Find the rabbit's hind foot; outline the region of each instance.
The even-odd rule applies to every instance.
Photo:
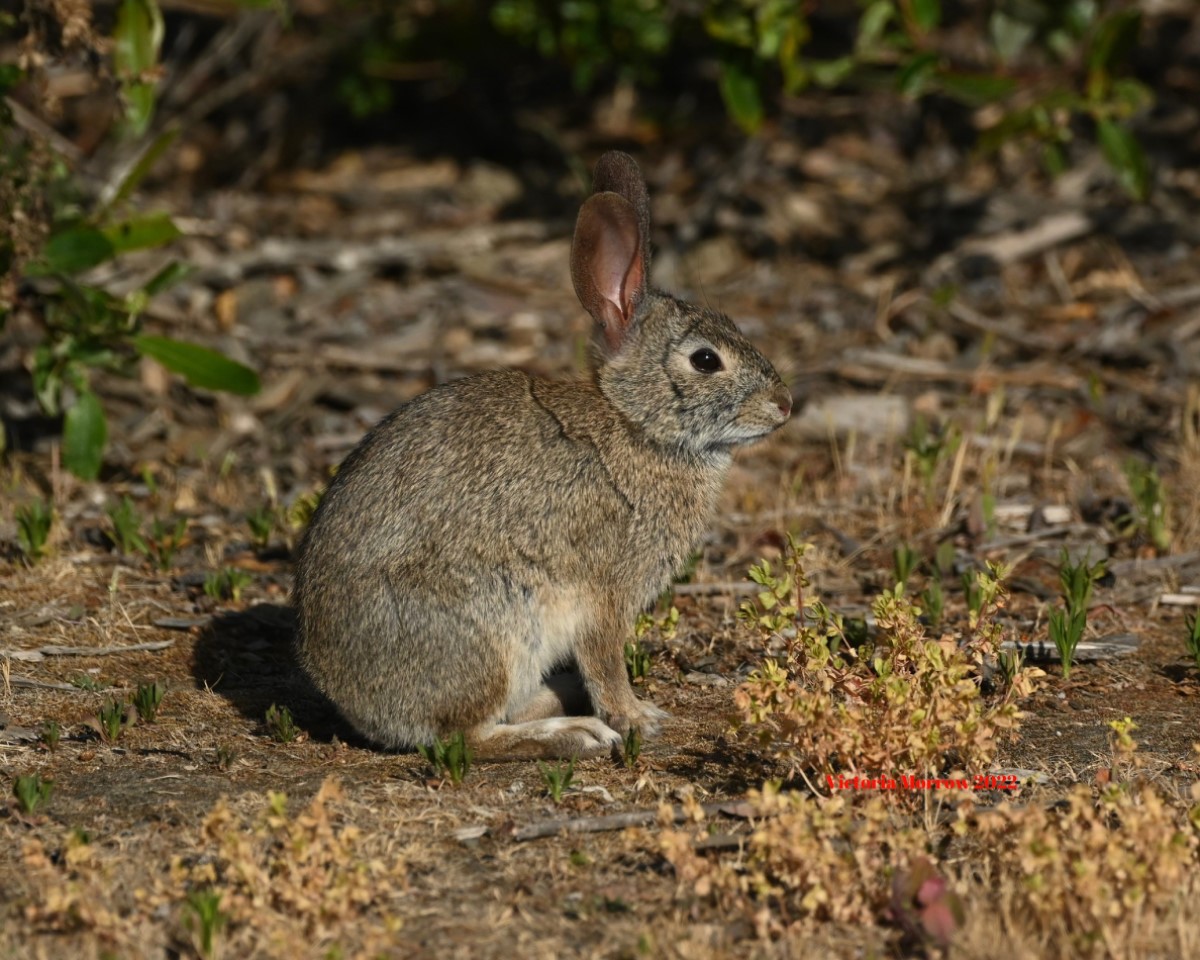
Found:
[[[558,716],[516,723],[500,723],[471,736],[476,755],[482,759],[535,758],[582,758],[608,754],[621,745],[622,739],[618,733],[595,717]]]

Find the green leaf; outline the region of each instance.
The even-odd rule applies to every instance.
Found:
[[[177,139],[180,131],[178,127],[172,127],[161,134],[149,144],[121,182],[112,198],[104,207],[100,215],[101,220],[105,212],[117,207],[130,197],[140,183],[150,171],[162,155]]]
[[[80,393],[75,402],[66,412],[64,420],[63,443],[63,461],[68,470],[82,479],[93,480],[98,476],[107,439],[107,427],[103,409],[97,396],[89,389]]]
[[[134,346],[140,353],[157,361],[167,368],[182,375],[193,386],[245,395],[257,393],[260,388],[259,378],[253,370],[206,347],[169,338],[141,335],[133,339]]]
[[[1131,196],[1138,200],[1145,200],[1149,190],[1149,171],[1143,151],[1128,129],[1108,119],[1100,118],[1097,122],[1097,131],[1100,144],[1106,159],[1117,174],[1122,185]]]
[[[1002,10],[995,10],[989,19],[989,30],[993,45],[1001,59],[1006,62],[1010,62],[1021,54],[1035,35],[1035,27],[1032,23],[1018,19]]]
[[[112,257],[115,251],[111,242],[102,232],[91,226],[77,225],[52,235],[42,251],[41,264],[31,273],[55,273],[74,274],[82,272]]]
[[[1043,165],[1049,175],[1053,178],[1057,178],[1065,172],[1067,164],[1062,148],[1058,143],[1051,141],[1042,145],[1042,159]]]
[[[163,21],[156,0],[122,0],[114,33],[113,63],[118,77],[121,81],[126,104],[127,122],[134,136],[141,136],[148,127],[153,113],[155,98],[155,82],[150,72],[157,64],[163,36]]]
[[[888,24],[895,15],[895,7],[892,0],[875,0],[863,13],[859,20],[858,34],[856,41],[856,48],[860,51],[871,49],[879,43]]]
[[[846,56],[831,60],[810,60],[807,65],[814,81],[817,85],[826,88],[835,87],[848,77],[855,67],[854,57]]]
[[[915,23],[923,31],[928,31],[938,26],[941,20],[941,7],[940,0],[912,0],[912,12]]]
[[[169,243],[181,235],[181,232],[168,215],[159,213],[141,217],[136,217],[111,226],[103,231],[117,254],[133,250],[158,247]]]
[[[709,10],[704,17],[703,23],[706,31],[713,38],[721,42],[737,46],[749,48],[754,46],[754,32],[753,23],[749,16],[733,8]]]
[[[155,296],[176,284],[191,272],[191,267],[187,264],[176,261],[172,261],[160,270],[146,284],[143,288],[144,293],[149,297]]]
[[[155,89],[152,84],[142,83],[132,83],[126,85],[123,90],[126,109],[125,114],[125,124],[129,135],[139,137],[146,133],[153,115],[155,100]]]
[[[726,61],[721,64],[720,73],[720,90],[729,113],[744,131],[752,134],[760,127],[763,119],[763,107],[756,79],[739,65]]]
[[[1005,99],[1014,93],[1017,88],[1017,83],[1010,78],[998,75],[950,72],[941,72],[938,76],[939,86],[947,95],[969,106],[981,106]]]
[[[897,75],[896,82],[897,89],[906,96],[919,96],[924,90],[937,65],[938,57],[935,53],[927,52],[916,55],[904,65]]]
[[[113,35],[114,44],[113,55],[114,65],[123,80],[132,81],[140,79],[142,74],[156,65],[163,35],[163,21],[156,0],[123,0]]]

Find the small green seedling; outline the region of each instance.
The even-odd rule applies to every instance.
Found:
[[[246,514],[246,521],[250,530],[254,546],[260,551],[267,548],[274,528],[275,516],[274,512],[268,504],[261,504],[252,511]]]
[[[419,752],[429,765],[435,776],[446,777],[456,786],[462,783],[471,765],[473,754],[462,732],[457,732],[447,739],[435,741],[432,745],[418,747]]]
[[[85,692],[97,692],[108,687],[109,684],[96,678],[89,674],[81,673],[69,679],[70,684]]]
[[[624,649],[625,661],[629,677],[632,682],[637,682],[644,679],[649,675],[651,667],[651,657],[649,651],[637,640],[626,642]]]
[[[953,428],[940,429],[929,425],[923,416],[917,415],[904,441],[905,450],[913,459],[925,486],[927,498],[932,499],[934,482],[934,478],[940,464],[955,453],[961,441],[961,433]]]
[[[323,493],[318,491],[314,491],[298,496],[286,513],[286,523],[293,531],[297,532],[306,528],[320,503]]]
[[[562,795],[571,785],[575,770],[575,759],[573,756],[566,764],[552,765],[538,760],[538,764],[548,794],[555,804],[561,803]]]
[[[1070,613],[1061,608],[1055,608],[1048,613],[1048,628],[1050,639],[1061,657],[1063,678],[1068,680],[1073,662],[1075,649],[1084,632],[1086,625],[1086,611]]]
[[[1069,555],[1064,548],[1060,557],[1059,579],[1063,597],[1069,610],[1086,610],[1091,600],[1094,583],[1105,576],[1105,560],[1100,560],[1095,564],[1089,565],[1086,558],[1076,563],[1072,563]]]
[[[22,554],[30,564],[35,564],[46,554],[48,540],[53,524],[53,511],[49,503],[40,499],[16,509],[16,520],[18,528],[18,544]]]
[[[56,751],[61,737],[61,728],[57,721],[51,720],[44,723],[40,733],[40,739],[43,745],[52,753]]]
[[[1011,649],[1001,649],[998,654],[998,664],[1006,687],[1011,689],[1024,663],[1024,651],[1017,646]]]
[[[268,732],[273,740],[279,743],[291,743],[296,739],[299,733],[289,709],[285,706],[280,708],[273,704],[266,711],[265,720]]]
[[[231,599],[235,602],[239,602],[244,588],[254,581],[252,575],[240,569],[229,567],[225,567],[218,571],[210,572],[206,577],[203,588],[206,595],[216,600]]]
[[[637,764],[642,748],[643,740],[640,728],[636,726],[631,726],[624,737],[623,746],[623,757],[625,765],[628,769],[632,769]]]
[[[98,716],[85,722],[89,727],[97,732],[103,741],[109,744],[114,744],[119,740],[125,728],[133,724],[137,715],[136,708],[131,704],[124,704],[113,698],[99,710]]]
[[[161,704],[166,691],[165,685],[156,681],[151,683],[139,685],[132,699],[132,703],[141,719],[149,724],[155,722],[158,708]]]
[[[155,518],[152,525],[149,551],[159,572],[167,572],[172,568],[175,557],[185,538],[187,527],[187,518],[179,518],[173,527],[169,528],[161,519]]]
[[[133,502],[127,495],[115,506],[106,510],[111,526],[110,538],[121,554],[128,556],[133,554],[148,555],[149,547],[140,532],[140,518]]]
[[[237,752],[231,745],[225,744],[220,744],[215,748],[214,755],[215,764],[219,770],[225,771],[231,768],[237,756]]]
[[[965,599],[969,613],[974,618],[978,618],[983,605],[983,593],[979,578],[979,572],[975,570],[967,570],[960,575]]]
[[[920,604],[932,628],[936,629],[940,626],[944,613],[944,594],[940,577],[935,575],[931,578],[920,595]]]
[[[1193,613],[1185,616],[1185,623],[1188,631],[1185,640],[1188,653],[1192,658],[1198,670],[1200,670],[1200,615]]]
[[[194,944],[202,957],[212,959],[215,955],[217,943],[220,932],[226,925],[229,918],[220,908],[222,898],[220,893],[211,889],[203,889],[189,893],[186,900],[188,911],[184,919],[185,924],[193,934]]]
[[[48,803],[53,791],[53,781],[44,779],[38,774],[15,777],[13,785],[13,793],[17,801],[20,812],[26,815],[33,815],[38,809]]]
[[[1103,559],[1092,565],[1085,559],[1073,564],[1065,548],[1061,556],[1059,574],[1064,606],[1051,611],[1048,616],[1049,635],[1062,660],[1062,675],[1065,680],[1069,677],[1075,650],[1086,629],[1088,607],[1091,599],[1094,583],[1105,574],[1105,565]]]
[[[935,575],[944,580],[953,574],[956,557],[956,549],[952,540],[945,540],[938,545],[934,558]]]
[[[895,582],[901,585],[906,591],[910,577],[915,571],[920,559],[919,555],[906,543],[893,548],[893,566],[895,577]]]
[[[1136,458],[1131,458],[1124,464],[1124,470],[1138,516],[1138,522],[1143,533],[1160,553],[1165,553],[1170,548],[1171,538],[1169,507],[1159,474],[1154,466]]]

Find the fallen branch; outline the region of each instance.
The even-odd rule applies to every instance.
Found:
[[[624,813],[590,817],[550,819],[537,822],[515,829],[512,835],[515,840],[522,841],[564,834],[603,832],[653,824],[659,821],[660,814],[659,810],[639,810]],[[701,807],[706,817],[722,815],[746,820],[755,814],[752,805],[744,801],[728,801],[719,803],[707,804]],[[690,813],[681,807],[673,807],[671,813],[671,823],[680,823],[691,819]]]
[[[1140,640],[1136,635],[1129,633],[1109,635],[1093,639],[1085,638],[1080,640],[1072,655],[1073,662],[1093,662],[1127,655],[1138,651]],[[1007,641],[1001,644],[1001,649],[1006,651],[1019,650],[1026,661],[1033,662],[1061,662],[1061,655],[1053,644],[1045,640],[1037,640],[1026,643],[1018,643]]]
[[[11,686],[60,691],[69,692],[82,692],[82,688],[67,683],[46,682],[20,677],[10,677],[8,682]]]
[[[166,640],[103,648],[91,647],[74,647],[49,645],[33,650],[0,650],[0,658],[20,661],[35,662],[51,656],[103,656],[131,652],[158,651],[174,646],[175,639]]]

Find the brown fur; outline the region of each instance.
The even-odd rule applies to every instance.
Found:
[[[299,656],[307,672],[360,732],[386,747],[416,746],[461,729],[485,756],[581,756],[610,749],[632,724],[652,734],[662,712],[636,699],[624,669],[623,646],[636,614],[660,592],[701,539],[716,503],[733,446],[764,436],[785,421],[792,400],[775,371],[723,315],[679,301],[646,286],[648,221],[644,187],[631,158],[609,154],[598,164],[598,188],[580,212],[571,268],[581,300],[605,333],[593,380],[554,383],[515,372],[490,373],[437,388],[400,408],[370,432],[344,462],[317,511],[301,548],[294,599],[299,613]],[[545,678],[573,662],[595,717],[560,717]],[[701,348],[719,354],[723,367],[705,374],[691,360]]]

